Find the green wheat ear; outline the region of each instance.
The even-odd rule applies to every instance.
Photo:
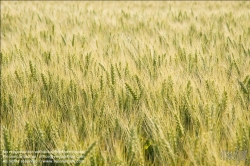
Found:
[[[94,142],[94,144],[93,142],[91,146],[89,146],[89,147],[86,151],[79,159],[78,161],[77,159],[75,166],[80,166],[80,165],[84,160],[88,154],[89,154],[96,144],[96,142]]]
[[[115,85],[116,81],[115,78],[115,73],[113,65],[111,65],[111,79],[112,85]]]
[[[73,48],[75,44],[75,35],[73,33],[72,44]]]
[[[65,46],[67,45],[65,44],[67,44],[65,39],[63,35],[61,35],[62,40]]]
[[[243,93],[244,92],[246,94],[248,94],[248,91],[244,84],[240,81],[238,80],[239,85],[240,83],[240,87]]]
[[[42,80],[45,90],[48,90],[48,84],[47,79],[46,79],[44,74],[42,72],[41,76]]]
[[[6,129],[3,130],[4,145],[6,151],[10,151],[11,149],[11,144],[10,139],[8,134],[8,130]]]
[[[22,78],[18,73],[16,69],[15,74],[17,79],[20,84],[23,85],[23,79]]]
[[[130,84],[125,83],[126,88],[132,96],[134,100],[138,100],[138,98],[135,92],[129,85]]]
[[[101,76],[100,81],[100,90],[104,89],[103,88],[103,84],[104,84],[103,80],[103,76]]]
[[[36,82],[37,80],[36,70],[31,61],[29,61],[29,65],[31,74],[31,78],[33,78]]]

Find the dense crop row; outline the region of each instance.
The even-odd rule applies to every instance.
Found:
[[[235,164],[250,165],[250,151],[245,157],[235,161],[221,158],[221,151],[250,150],[250,39],[250,3],[246,2],[180,2],[26,2],[1,2],[1,50],[2,54],[1,99],[1,150],[27,150],[31,151],[42,150],[49,152],[55,150],[86,150],[85,156],[79,157],[78,161],[84,165],[228,165]]]

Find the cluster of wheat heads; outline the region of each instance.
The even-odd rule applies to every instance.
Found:
[[[229,158],[221,159],[221,151],[250,150],[250,46],[250,3],[244,2],[108,2],[1,2],[1,50],[2,54],[1,97],[1,150],[45,150],[49,152],[55,150],[86,150],[85,154],[77,159],[76,165],[230,165],[235,164],[250,165],[250,152],[240,162]]]

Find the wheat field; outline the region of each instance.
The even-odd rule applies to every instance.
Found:
[[[45,151],[53,157],[53,150],[74,151],[86,151],[83,155],[77,158],[77,162],[61,163],[61,165],[87,165],[160,166],[199,166],[216,165],[220,166],[239,165],[250,165],[250,9],[250,2],[140,2],[120,2],[116,1],[106,2],[69,1],[41,2],[20,2],[2,1],[1,6],[1,141],[1,163],[6,166],[4,151]],[[45,165],[33,162],[22,165]]]

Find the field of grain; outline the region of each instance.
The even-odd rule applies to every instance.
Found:
[[[196,166],[209,165],[227,166],[232,165],[250,165],[250,9],[250,2],[138,2],[86,2],[82,1],[72,2],[67,1],[43,2],[19,2],[3,1],[1,5],[1,117],[1,163],[8,157],[3,151],[46,151],[53,157],[53,150],[72,151],[87,151],[82,156],[78,156],[77,161],[61,165],[87,165],[162,166],[174,165],[179,166],[192,165]],[[29,165],[41,165],[42,163],[29,163]]]

